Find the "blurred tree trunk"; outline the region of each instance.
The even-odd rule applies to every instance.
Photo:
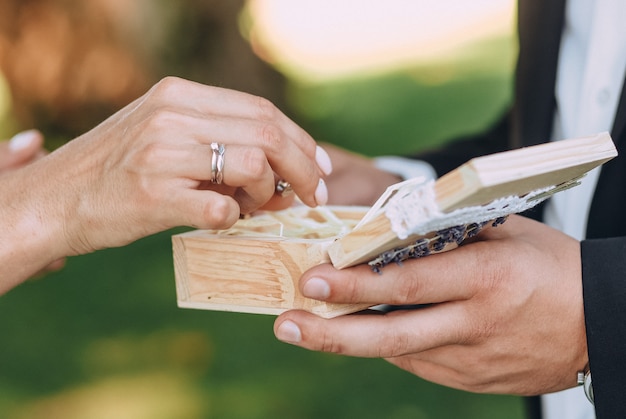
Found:
[[[268,98],[281,108],[285,107],[284,91],[286,83],[284,76],[271,67],[254,54],[250,46],[242,36],[239,25],[239,15],[246,0],[187,0],[178,3],[180,17],[175,22],[167,42],[168,46],[161,58],[163,64],[162,75],[169,73],[178,75],[208,84],[244,91]]]
[[[22,128],[37,127],[49,136],[74,137],[89,129],[123,106],[142,94],[153,84],[165,75],[175,75],[207,84],[240,90],[266,97],[284,109],[284,78],[254,54],[240,32],[238,19],[245,0],[186,0],[177,2],[146,0],[127,1],[117,0],[1,0],[0,5],[0,70],[8,82],[12,97],[13,114]]]

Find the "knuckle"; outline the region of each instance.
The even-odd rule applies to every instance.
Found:
[[[151,95],[158,97],[168,97],[178,91],[178,90],[183,83],[183,79],[173,76],[166,76],[160,80],[152,87],[151,91]]]
[[[458,382],[458,386],[463,390],[475,393],[482,393],[486,392],[487,385],[479,379],[470,375],[462,374],[455,380]]]
[[[273,103],[269,100],[260,96],[256,96],[255,99],[256,101],[257,117],[262,120],[274,120],[278,116],[280,112]]]
[[[423,293],[423,287],[422,282],[413,277],[407,270],[402,270],[397,276],[392,283],[393,290],[390,304],[405,304],[408,302],[417,301],[421,301],[421,296]]]
[[[472,313],[468,312],[470,308],[466,308],[467,315],[464,316],[465,322],[463,328],[459,328],[456,333],[452,338],[453,341],[462,345],[477,345],[489,340],[491,338],[497,333],[497,315],[488,316],[482,315],[477,315],[476,312]]]
[[[484,267],[481,270],[482,275],[476,275],[466,280],[471,281],[469,288],[473,290],[473,296],[478,298],[498,295],[506,291],[508,278],[517,278],[513,262],[516,258],[507,256],[505,246],[504,243],[499,250],[505,252],[494,256],[493,251],[485,251],[475,252],[475,263],[479,266]],[[483,243],[476,243],[480,247]],[[519,253],[524,249],[518,249]]]
[[[250,214],[261,207],[263,205],[270,200],[273,193],[273,189],[271,190],[268,189],[263,195],[256,195],[253,197],[242,189],[240,189],[235,192],[234,199],[238,203],[240,210],[240,214]]]
[[[335,295],[334,297],[339,300],[347,302],[358,302],[362,300],[362,294],[361,290],[362,288],[359,284],[358,279],[353,277],[344,279],[340,287],[331,287],[336,293],[338,289],[341,291],[341,295]]]
[[[483,341],[493,334],[493,326],[483,320],[479,321],[475,319],[473,320],[468,320],[465,326],[464,333],[459,332],[453,339],[458,343],[462,345],[476,345]]]
[[[242,158],[243,162],[243,166],[246,170],[249,175],[254,178],[260,178],[267,173],[270,167],[264,152],[258,148],[247,148],[243,151]]]
[[[457,371],[455,379],[461,389],[475,393],[485,393],[493,391],[493,381],[490,370],[485,368],[484,365],[488,365],[488,362],[478,362],[477,359],[472,358],[463,362],[463,371]]]
[[[275,124],[271,123],[264,123],[260,126],[258,135],[261,142],[263,148],[272,152],[277,152],[282,148],[283,142],[283,137],[280,129]]]
[[[406,355],[409,351],[410,339],[408,335],[399,331],[389,330],[388,333],[382,336],[380,344],[378,346],[378,352],[377,357],[384,358]]]
[[[325,333],[323,337],[322,342],[320,346],[320,351],[322,352],[338,354],[344,354],[346,350],[344,345],[335,339],[332,335]]]
[[[145,122],[147,129],[156,132],[162,132],[160,131],[171,129],[176,119],[181,116],[171,108],[164,106],[159,106],[154,109],[148,114]]]
[[[229,227],[232,222],[233,216],[230,205],[224,200],[215,200],[204,205],[203,214],[203,219],[207,221],[207,224],[216,228],[222,228]]]

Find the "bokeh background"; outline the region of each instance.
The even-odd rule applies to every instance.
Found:
[[[175,75],[204,83],[246,91],[268,98],[321,141],[331,142],[368,155],[412,153],[479,130],[491,123],[510,104],[512,75],[516,51],[514,32],[515,9],[513,0],[379,0],[283,0],[132,0],[1,0],[0,5],[0,138],[8,138],[19,130],[35,127],[43,131],[52,150],[92,127],[141,94],[164,75]],[[127,247],[69,259],[63,271],[28,282],[0,298],[0,418],[22,419],[177,418],[263,419],[268,418],[316,419],[321,418],[523,418],[523,400],[515,397],[464,393],[426,382],[379,360],[354,358],[310,352],[275,341],[270,316],[177,309],[170,237],[182,228],[145,238]]]

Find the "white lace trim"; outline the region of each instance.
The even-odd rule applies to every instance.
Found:
[[[553,186],[533,191],[523,196],[511,196],[497,199],[486,205],[461,208],[448,213],[442,213],[436,204],[434,186],[434,181],[429,181],[418,187],[399,188],[386,204],[384,211],[391,224],[392,229],[399,239],[405,239],[412,235],[421,235],[456,226],[489,221],[511,214],[523,212],[535,206],[556,192],[577,185],[575,180],[557,187]]]

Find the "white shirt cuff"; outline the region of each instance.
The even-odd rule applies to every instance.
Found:
[[[398,176],[405,180],[417,177],[425,177],[427,180],[436,179],[437,175],[433,167],[425,161],[419,160],[415,160],[397,156],[381,156],[374,158],[374,165],[379,169]]]

